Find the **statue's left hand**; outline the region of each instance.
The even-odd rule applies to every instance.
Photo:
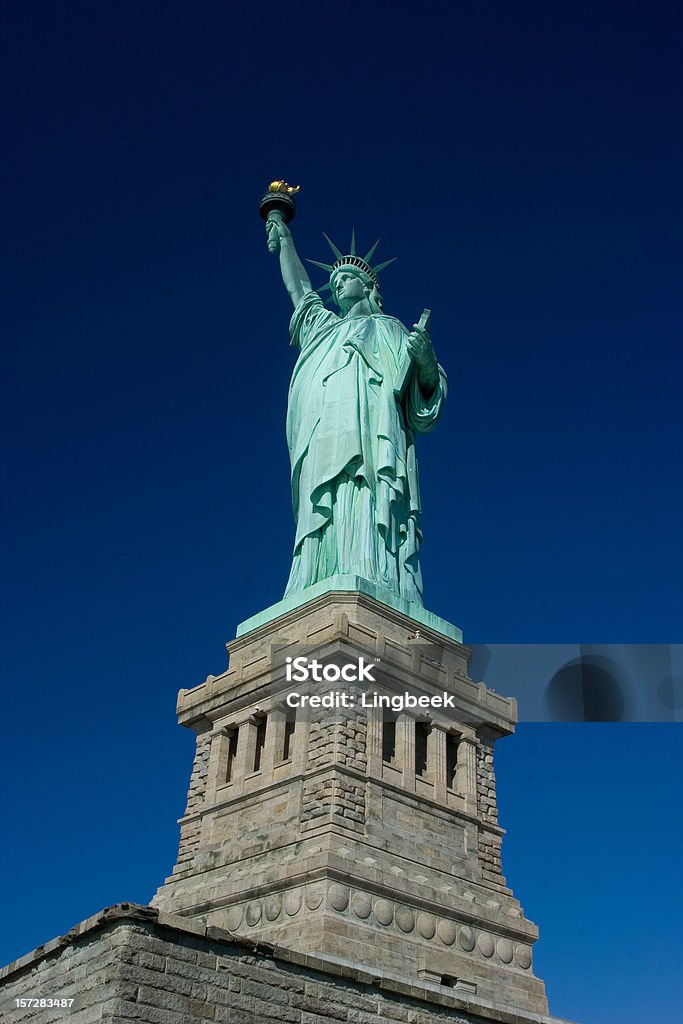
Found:
[[[428,332],[422,329],[416,324],[413,331],[408,335],[407,345],[417,367],[418,379],[421,386],[428,390],[432,390],[436,387],[439,378],[437,361],[433,346]]]

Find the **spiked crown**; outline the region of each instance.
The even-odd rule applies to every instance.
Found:
[[[351,238],[350,253],[345,256],[324,232],[323,235],[336,258],[335,264],[330,265],[314,260],[306,260],[328,272],[331,276],[339,269],[344,266],[353,267],[363,272],[372,282],[375,286],[379,288],[378,274],[397,258],[392,258],[372,268],[370,261],[379,243],[379,238],[363,258],[356,253],[355,229]],[[331,282],[319,289],[321,292],[331,288]]]

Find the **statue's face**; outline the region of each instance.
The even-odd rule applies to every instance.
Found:
[[[340,269],[334,275],[332,285],[333,294],[338,306],[344,311],[350,309],[358,302],[365,298],[367,294],[366,287],[361,277],[351,271]]]

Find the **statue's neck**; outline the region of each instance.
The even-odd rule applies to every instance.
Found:
[[[365,298],[360,300],[343,315],[345,319],[368,316],[373,315],[373,310],[367,298]]]

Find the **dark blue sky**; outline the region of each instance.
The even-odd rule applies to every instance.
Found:
[[[5,459],[2,645],[8,821],[5,962],[116,899],[147,900],[172,864],[192,744],[173,724],[175,693],[224,668],[223,645],[240,621],[282,596],[293,536],[283,416],[293,356],[286,337],[289,306],[256,209],[262,189],[275,176],[303,185],[294,231],[303,256],[327,260],[323,229],[343,245],[355,224],[360,246],[383,236],[378,258],[401,257],[382,278],[387,310],[410,324],[430,306],[435,347],[450,376],[449,409],[420,449],[425,537],[423,564],[428,608],[461,626],[470,642],[681,642],[681,152],[680,7],[672,3],[539,2],[340,6],[3,3],[3,292]],[[633,986],[645,978],[652,1024],[669,1022],[673,995],[662,978],[674,942],[662,880],[678,856],[670,813],[680,801],[680,734],[674,726],[526,726],[501,751],[510,881],[553,944],[538,965],[555,1011],[591,1024],[638,1021]],[[611,941],[598,942],[594,920],[607,883],[597,850],[611,849],[614,893]],[[554,884],[537,885],[539,836],[553,817],[557,840],[547,848]],[[593,973],[598,962],[611,963],[612,988]],[[577,846],[592,854],[577,877]],[[529,758],[544,768],[527,779]]]

